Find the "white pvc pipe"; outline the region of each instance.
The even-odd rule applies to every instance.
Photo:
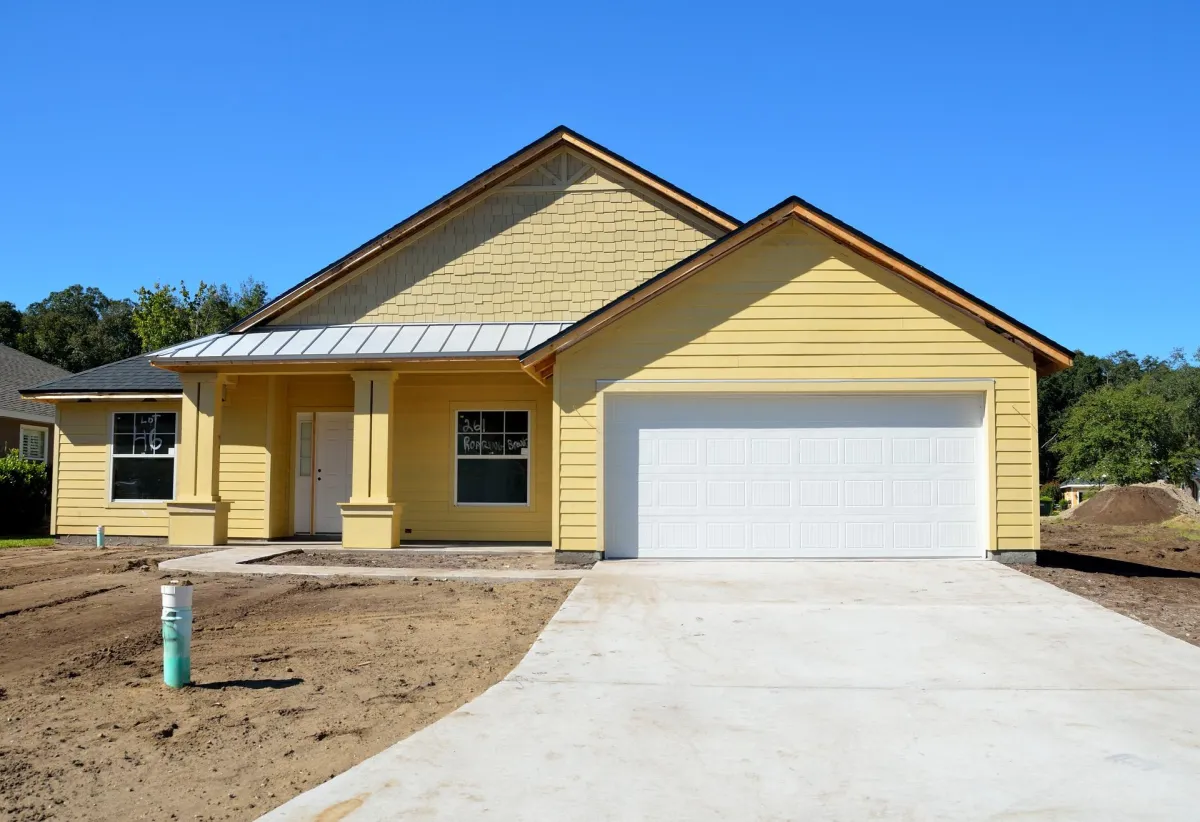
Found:
[[[192,631],[192,605],[193,585],[172,580],[170,584],[160,586],[162,605],[162,629],[164,644],[164,683],[173,688],[182,687],[190,683],[190,643]]]

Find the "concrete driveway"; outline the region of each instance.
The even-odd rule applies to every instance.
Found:
[[[1200,650],[995,562],[634,562],[602,564],[578,586],[518,668],[506,680],[446,718],[269,814],[267,820],[622,820],[1119,820],[1200,819]]]

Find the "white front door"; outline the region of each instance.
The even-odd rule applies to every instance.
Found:
[[[349,501],[351,490],[351,474],[353,414],[348,412],[318,412],[315,416],[313,523],[314,533],[342,533],[341,510],[337,504]]]
[[[801,396],[617,395],[605,399],[604,458],[604,550],[607,557],[978,557],[984,555],[987,483],[982,395]]]
[[[297,413],[294,458],[294,534],[333,533],[342,532],[341,513],[337,503],[348,501],[351,487],[352,414],[348,412]]]

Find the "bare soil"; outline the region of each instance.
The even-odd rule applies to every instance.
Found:
[[[1187,519],[1172,520],[1162,524],[1119,526],[1089,523],[1073,518],[1067,520],[1044,520],[1041,532],[1041,546],[1043,554],[1056,551],[1169,569],[1200,572],[1200,522]]]
[[[1180,500],[1163,488],[1143,485],[1104,489],[1077,508],[1070,519],[1082,522],[1111,525],[1140,525],[1161,523],[1181,513]]]
[[[190,576],[196,587],[192,687],[175,691],[162,687],[158,584],[170,577],[156,569],[157,561],[183,553],[161,548],[104,550],[57,547],[0,550],[0,820],[250,820],[392,744],[471,699],[510,672],[575,583],[569,580],[489,584],[446,581],[319,582],[295,577]]]
[[[1190,643],[1200,645],[1200,524],[1189,520],[1173,520],[1165,524],[1129,526],[1098,525],[1073,519],[1043,523],[1039,566],[1016,566],[1025,573],[1051,583]]]
[[[443,553],[426,553],[398,548],[387,551],[358,551],[341,549],[317,551],[298,550],[259,561],[253,564],[282,565],[341,566],[387,568],[503,569],[519,569],[550,570],[556,567],[553,553],[498,553],[494,554],[453,552]]]

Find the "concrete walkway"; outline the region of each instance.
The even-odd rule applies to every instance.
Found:
[[[1200,817],[1200,650],[995,562],[602,563],[578,586],[515,671],[485,694],[440,721],[263,817],[271,822],[398,820],[955,820],[1193,820]]]
[[[163,561],[158,567],[166,571],[201,573],[231,573],[261,575],[295,575],[321,577],[343,577],[348,576],[381,579],[427,578],[501,582],[547,579],[580,579],[590,571],[581,568],[525,569],[383,568],[377,567],[342,566],[278,565],[248,564],[297,550],[318,551],[372,550],[330,547],[328,543],[303,543],[290,542],[237,545],[221,550]],[[476,547],[381,549],[382,550],[429,554],[466,553],[494,554],[499,553],[552,553],[553,549],[537,547]]]

